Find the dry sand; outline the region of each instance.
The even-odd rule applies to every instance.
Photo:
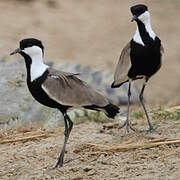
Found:
[[[1,158],[0,159],[0,179],[72,179],[76,180],[83,179],[130,179],[134,180],[145,179],[156,179],[160,180],[171,179],[176,180],[180,178],[180,145],[163,145],[158,147],[143,149],[130,150],[126,152],[104,153],[102,150],[94,154],[91,148],[85,148],[87,143],[90,143],[104,145],[116,145],[124,143],[141,143],[153,139],[162,139],[166,138],[171,139],[180,137],[180,125],[178,121],[170,121],[153,121],[154,126],[158,123],[158,128],[153,133],[149,134],[145,132],[138,133],[132,132],[128,135],[124,135],[124,130],[115,128],[109,130],[103,131],[102,126],[104,125],[93,122],[87,122],[79,125],[75,125],[70,137],[66,150],[64,168],[52,170],[51,168],[55,165],[61,147],[63,143],[63,128],[58,129],[47,138],[39,138],[36,140],[24,142],[18,142],[0,145]],[[141,129],[146,129],[147,125],[145,120],[139,120],[134,127]],[[0,140],[7,139],[7,136],[2,136]],[[16,137],[14,132],[14,134],[14,140]]]

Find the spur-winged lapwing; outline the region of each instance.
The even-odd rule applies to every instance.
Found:
[[[113,118],[119,113],[119,108],[115,105],[111,104],[111,102],[105,97],[90,87],[83,81],[78,78],[76,74],[59,71],[49,67],[43,63],[44,48],[42,44],[39,40],[33,38],[25,39],[20,42],[20,47],[14,51],[10,55],[18,53],[24,57],[27,70],[27,85],[33,97],[39,102],[44,105],[52,108],[56,108],[63,114],[64,118],[65,129],[64,133],[65,137],[63,146],[59,157],[56,166],[62,166],[63,162],[66,144],[73,126],[73,123],[69,117],[67,113],[67,109],[74,107],[85,107],[83,108],[99,111],[104,111],[108,117]]]
[[[137,27],[135,34],[131,41],[125,46],[121,53],[117,67],[114,76],[114,81],[110,87],[115,88],[120,87],[123,83],[127,82],[129,83],[128,94],[128,104],[127,119],[124,125],[126,126],[126,131],[129,131],[128,127],[129,123],[128,121],[129,117],[129,111],[131,91],[131,81],[138,79],[143,79],[144,81],[139,97],[141,103],[145,112],[149,126],[149,130],[151,131],[153,127],[150,121],[145,105],[143,95],[145,87],[150,77],[156,73],[160,69],[161,65],[161,60],[163,51],[163,47],[160,40],[153,31],[151,27],[150,14],[146,5],[140,4],[131,7],[131,12],[133,16],[132,21],[136,21]]]

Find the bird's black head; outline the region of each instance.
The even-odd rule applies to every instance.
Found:
[[[39,54],[43,54],[44,52],[44,48],[41,41],[37,39],[33,38],[26,38],[28,39],[24,39],[20,41],[20,45],[19,48],[18,48],[9,55],[12,55],[18,53],[22,54],[20,55],[25,54],[30,56],[30,57],[39,53]]]
[[[41,41],[37,39],[33,38],[26,38],[28,39],[24,39],[20,41],[20,47],[22,50],[26,48],[32,47],[33,46],[37,46],[41,48],[43,51],[44,49],[44,48]]]
[[[132,6],[130,9],[133,16],[132,21],[133,21],[136,20],[134,21],[138,20],[138,16],[139,17],[143,14],[148,11],[148,7],[147,6],[142,4],[137,4],[139,5]]]

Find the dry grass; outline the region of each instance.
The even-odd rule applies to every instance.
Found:
[[[73,152],[78,153],[83,150],[88,149],[88,152],[93,155],[98,154],[104,154],[122,152],[130,151],[138,149],[146,149],[153,148],[165,145],[175,145],[180,144],[180,139],[154,139],[152,140],[143,142],[133,143],[129,143],[128,141],[121,144],[111,145],[106,145],[90,143],[84,144],[82,148],[81,146],[80,148],[75,150],[75,151]]]
[[[31,131],[33,132],[28,132],[15,134],[7,136],[4,136],[0,137],[0,144],[12,143],[17,142],[23,142],[32,141],[42,138],[46,138],[52,136],[52,133],[43,131]]]

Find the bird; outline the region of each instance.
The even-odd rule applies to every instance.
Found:
[[[126,132],[129,133],[129,116],[130,106],[131,86],[131,82],[138,79],[142,79],[143,83],[142,88],[139,95],[139,99],[143,107],[148,123],[149,127],[148,131],[152,131],[153,129],[148,113],[146,109],[144,98],[143,96],[145,88],[149,79],[160,69],[162,62],[162,56],[164,52],[164,49],[160,39],[154,32],[152,29],[151,23],[150,14],[146,5],[142,4],[138,4],[131,7],[130,9],[133,16],[131,22],[136,21],[136,29],[135,33],[133,37],[122,50],[114,75],[114,80],[112,84],[111,83],[111,88],[118,88],[123,84],[127,82],[128,84],[128,100],[127,117],[123,127],[126,126]]]
[[[103,111],[109,118],[113,118],[120,113],[120,109],[117,105],[112,104],[108,98],[101,94],[91,87],[85,82],[78,78],[78,74],[69,72],[59,71],[53,68],[48,66],[43,62],[44,54],[44,47],[41,41],[35,38],[27,38],[19,41],[19,48],[15,49],[10,55],[19,54],[24,58],[27,71],[27,85],[30,92],[34,99],[40,103],[51,108],[55,108],[59,110],[63,114],[65,130],[64,131],[64,143],[57,161],[55,168],[63,166],[65,149],[70,134],[73,127],[73,123],[69,116],[67,111],[73,108],[81,107],[87,109],[98,111]]]

